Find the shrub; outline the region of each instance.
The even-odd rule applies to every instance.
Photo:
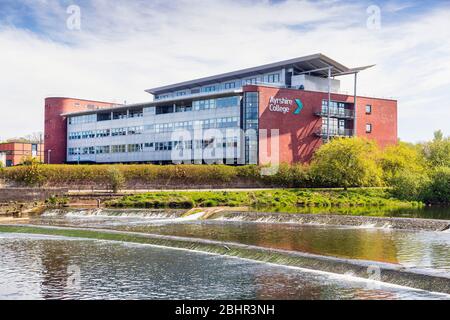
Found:
[[[450,137],[444,137],[443,133],[439,130],[434,133],[434,139],[430,142],[425,143],[423,146],[423,153],[429,163],[431,167],[450,167]]]
[[[422,199],[426,186],[429,182],[429,179],[427,175],[423,173],[418,173],[413,171],[403,170],[398,173],[391,180],[391,184],[392,188],[391,192],[393,196],[399,199],[408,200],[415,200],[417,201]]]
[[[402,142],[397,143],[399,144],[386,147],[381,154],[379,161],[381,167],[383,171],[383,178],[386,183],[390,184],[392,179],[398,174],[403,171],[406,170],[410,172],[420,173],[424,173],[425,169],[425,160],[419,149],[413,145]]]
[[[113,167],[111,168],[110,168],[108,173],[109,183],[109,189],[116,193],[122,189],[125,183],[125,179],[121,171],[114,167]]]
[[[432,173],[429,181],[424,191],[423,199],[426,203],[449,204],[450,202],[450,167],[440,167],[435,169]]]
[[[45,177],[43,173],[42,165],[37,159],[30,157],[24,160],[22,167],[15,167],[12,173],[12,175],[16,181],[20,184],[31,187],[38,186],[42,186],[45,182]]]
[[[311,166],[311,174],[315,182],[319,185],[329,187],[357,187],[380,186],[382,183],[382,171],[377,162],[379,151],[375,143],[366,139],[358,138],[335,138],[330,142],[321,146],[315,154]]]

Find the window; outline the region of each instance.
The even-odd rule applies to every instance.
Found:
[[[227,89],[231,89],[235,88],[236,85],[235,82],[228,82],[230,83],[225,83],[224,88]]]
[[[234,97],[230,97],[220,98],[216,99],[216,106],[217,108],[234,107],[239,107],[240,105],[240,98],[237,96],[232,96]]]
[[[257,78],[251,78],[244,80],[244,84],[246,85],[250,85],[258,83],[257,82]]]
[[[154,98],[157,100],[161,99],[165,99],[169,98],[169,95],[167,94],[163,94],[165,95],[158,95]]]
[[[126,151],[126,145],[115,145],[111,146],[111,153],[125,153]]]
[[[147,107],[143,109],[143,112],[149,115],[154,115],[156,111],[156,108],[153,106],[149,107]]]
[[[127,111],[115,111],[117,112],[113,112],[113,119],[115,120],[119,119],[123,119],[127,118]]]
[[[129,118],[134,118],[143,117],[143,110],[142,108],[140,109],[134,110],[130,110],[129,113]]]
[[[95,154],[95,148],[93,147],[83,147],[82,150],[81,154],[85,155],[94,154]]]
[[[366,105],[366,106],[365,110],[366,114],[371,114],[372,112],[372,105]]]
[[[79,124],[95,122],[97,121],[97,115],[95,114],[91,114],[89,115],[85,115],[79,116],[69,117],[69,124]]]
[[[96,135],[97,138],[101,138],[110,136],[110,130],[108,129],[105,129],[101,130],[97,130]]]
[[[128,152],[142,152],[143,150],[143,144],[129,144],[128,147]]]
[[[268,83],[279,83],[280,81],[280,74],[278,73],[274,74],[269,74],[267,80],[268,78]]]
[[[96,149],[96,154],[109,154],[110,152],[110,146],[97,146]]]
[[[125,136],[127,133],[127,129],[125,128],[113,128],[115,129],[111,129],[111,136]]]
[[[184,112],[191,111],[192,109],[192,107],[190,106],[176,106],[175,112]]]
[[[211,99],[207,100],[201,100],[193,101],[193,106],[194,110],[204,110],[215,109],[216,107],[216,100],[214,99]]]
[[[80,148],[69,148],[69,155],[79,155],[80,153]]]
[[[207,87],[206,87],[202,90],[205,92],[212,92],[216,91],[216,86],[209,86]]]
[[[135,135],[142,134],[144,130],[144,127],[142,126],[137,126],[135,127],[129,127],[128,130],[128,135]]]
[[[372,131],[372,124],[366,124],[366,133],[371,133]]]
[[[180,91],[176,93],[176,96],[182,96],[186,95],[186,92],[184,91]]]
[[[97,114],[97,121],[106,121],[111,120],[111,112],[106,112],[108,113],[101,113]]]

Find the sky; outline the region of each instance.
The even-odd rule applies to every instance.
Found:
[[[435,130],[440,129],[450,136],[450,1],[405,1],[325,0],[321,1],[217,0],[71,0],[0,0],[0,94],[2,115],[0,119],[0,139],[22,136],[44,129],[44,98],[52,95],[124,103],[150,102],[152,98],[145,89],[306,55],[322,53],[349,67],[377,64],[374,68],[359,74],[359,95],[398,99],[399,138],[404,141],[415,142],[431,139]],[[342,91],[352,92],[352,77],[342,79]]]

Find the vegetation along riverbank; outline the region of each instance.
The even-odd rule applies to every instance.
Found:
[[[392,197],[388,189],[350,189],[346,190],[340,189],[269,189],[271,190],[241,191],[188,191],[152,192],[125,196],[105,202],[106,207],[123,208],[127,207],[142,208],[182,208],[205,207],[246,207],[270,211],[292,211],[297,208],[312,207],[339,207],[343,208],[356,207],[366,207],[410,208],[423,206],[421,202],[399,200]]]
[[[108,206],[159,207],[228,206],[310,207],[375,206],[418,206],[422,204],[450,204],[450,138],[437,131],[432,141],[418,144],[411,144],[400,142],[396,145],[381,149],[373,142],[362,138],[337,138],[322,146],[316,153],[311,163],[292,165],[282,164],[274,169],[272,174],[267,175],[267,167],[253,165],[241,166],[211,165],[168,165],[164,166],[145,164],[111,165],[44,165],[32,160],[27,161],[21,166],[0,169],[0,179],[5,186],[52,187],[97,190],[109,189],[113,194],[123,189],[185,189],[252,188],[273,188],[273,190],[260,192],[199,192],[195,193],[171,192],[162,192],[131,196],[107,202]],[[341,190],[320,190],[316,188],[341,188]]]

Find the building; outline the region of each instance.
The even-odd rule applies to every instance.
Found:
[[[60,97],[45,98],[45,116],[44,133],[45,155],[45,163],[61,164],[67,162],[67,118],[63,114],[82,111],[93,111],[104,108],[112,108],[115,104],[105,102],[93,101]]]
[[[17,141],[19,142],[10,142],[0,143],[0,160],[5,167],[13,166],[22,164],[25,159],[31,157],[35,158],[43,163],[44,159],[44,145],[40,143],[23,142]]]
[[[146,90],[155,97],[152,102],[129,105],[117,105],[73,99],[53,98],[46,99],[46,123],[45,142],[47,150],[52,150],[50,163],[177,163],[182,162],[244,164],[289,163],[307,162],[311,159],[315,150],[322,144],[337,136],[360,136],[375,140],[382,147],[397,142],[397,102],[393,100],[357,96],[357,74],[370,67],[349,68],[321,54],[308,56]],[[355,89],[351,96],[340,91],[340,76],[354,75]]]

